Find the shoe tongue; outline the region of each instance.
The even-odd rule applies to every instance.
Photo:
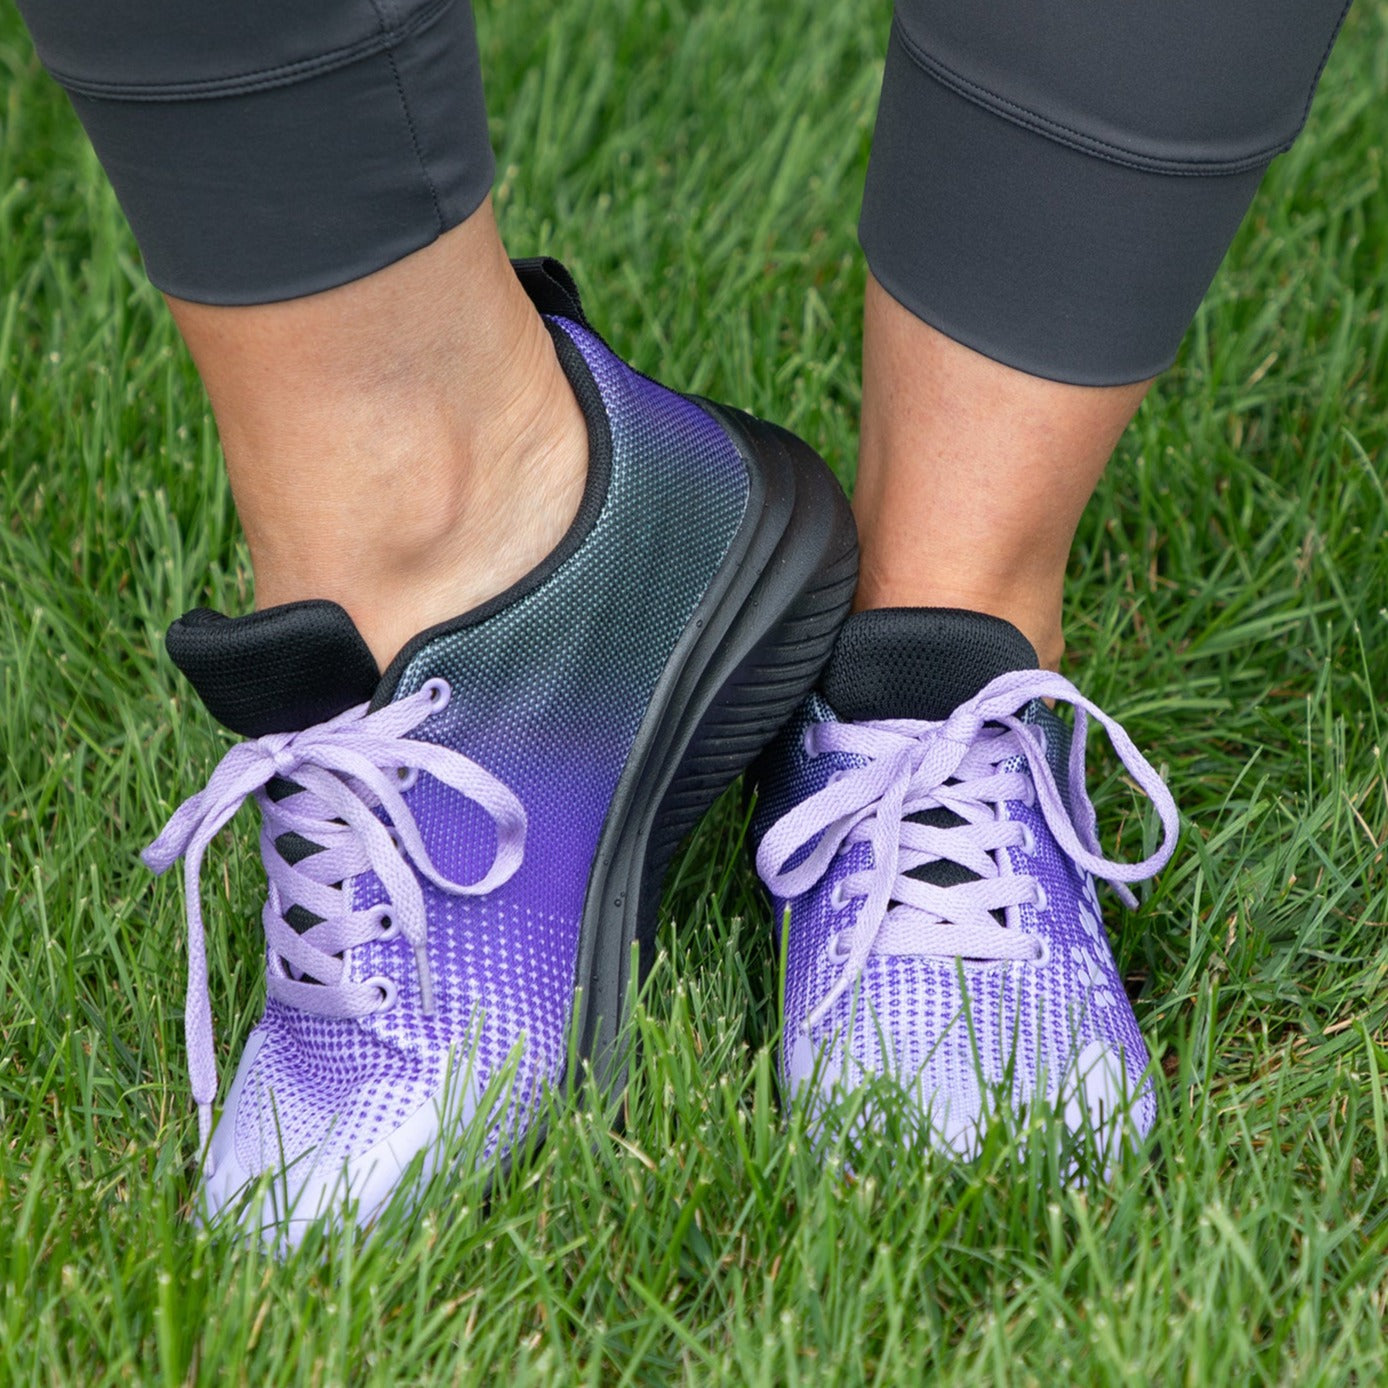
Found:
[[[1039,666],[1035,651],[1020,631],[1004,619],[960,609],[926,608],[897,608],[865,611],[850,617],[842,627],[820,683],[821,692],[838,717],[845,721],[900,719],[942,721],[1000,674]]]
[[[842,721],[912,719],[941,722],[1000,674],[1039,666],[1035,651],[1022,633],[1004,619],[960,609],[901,608],[864,611],[849,618],[842,628],[820,684],[821,692]],[[945,889],[977,879],[978,873],[951,860],[941,858],[916,868],[907,875]],[[941,807],[908,816],[911,821],[945,829],[965,823],[951,810]],[[1003,913],[993,913],[1002,925]]]
[[[195,609],[173,623],[166,636],[167,652],[218,721],[243,737],[258,737],[271,733],[297,731],[326,720],[372,697],[381,678],[375,659],[345,609],[327,600],[308,600],[231,618],[207,609]]]

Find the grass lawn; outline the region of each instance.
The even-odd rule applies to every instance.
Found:
[[[665,904],[659,957],[634,1026],[641,1045],[620,1131],[587,1111],[557,1113],[543,1153],[504,1178],[485,1209],[483,1176],[460,1174],[382,1238],[317,1237],[283,1266],[187,1224],[197,1148],[181,1025],[184,966],[180,891],[143,871],[136,854],[228,745],[162,656],[162,628],[194,603],[246,610],[250,576],[201,390],[64,100],[41,74],[11,8],[0,19],[0,1084],[0,1382],[507,1383],[1123,1382],[1213,1384],[1382,1382],[1388,1369],[1388,703],[1388,194],[1384,166],[1388,4],[1359,0],[1300,143],[1276,163],[1182,351],[1129,432],[1083,523],[1070,567],[1069,674],[1163,767],[1186,817],[1178,855],[1133,916],[1110,901],[1109,922],[1162,1078],[1157,1133],[1105,1183],[1062,1189],[1052,1144],[997,1135],[966,1168],[882,1143],[857,1157],[853,1176],[811,1148],[778,1104],[772,927],[742,849],[738,801],[720,803],[680,858]],[[569,7],[513,0],[481,7],[502,224],[517,254],[546,250],[569,261],[613,346],[663,380],[744,405],[798,429],[852,482],[863,267],[853,239],[889,6],[618,0]],[[214,851],[204,880],[223,1076],[262,1006],[258,868],[249,813]],[[1151,821],[1110,758],[1096,754],[1091,777],[1106,840],[1134,858]]]

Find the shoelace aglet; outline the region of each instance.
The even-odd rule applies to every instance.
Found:
[[[420,990],[422,1011],[427,1014],[434,1013],[434,997],[431,972],[426,941],[419,941],[413,946]]]
[[[199,1134],[199,1149],[204,1154],[205,1174],[210,1177],[215,1172],[215,1163],[211,1153],[210,1144],[213,1122],[213,1107],[211,1102],[198,1102],[197,1107]]]

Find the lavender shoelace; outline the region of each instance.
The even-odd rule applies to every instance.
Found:
[[[527,822],[522,802],[500,781],[461,753],[405,735],[447,705],[448,685],[436,679],[416,694],[371,713],[365,703],[304,731],[270,735],[238,744],[225,754],[203,790],[184,802],[141,857],[158,875],[184,857],[188,955],[186,1027],[189,1068],[204,1153],[208,1148],[217,1080],[199,878],[204,850],[249,796],[254,796],[262,812],[261,852],[270,886],[262,916],[268,947],[267,994],[290,1006],[331,1018],[361,1017],[377,1010],[395,993],[391,979],[349,980],[344,950],[397,931],[413,948],[423,1009],[433,1010],[424,896],[416,871],[445,893],[482,896],[507,882],[522,862]],[[402,793],[424,771],[480,805],[496,826],[496,849],[488,870],[474,882],[460,883],[442,875],[431,860]],[[369,868],[377,874],[388,903],[363,911],[351,910],[351,879]],[[321,849],[291,864],[281,853],[275,841],[289,832]],[[300,934],[283,917],[295,904],[319,919]],[[302,789],[277,801],[264,788],[278,777]]]
[[[1005,817],[1006,800],[1038,804],[1056,843],[1078,868],[1112,884],[1127,905],[1137,905],[1126,884],[1151,877],[1169,860],[1175,844],[1179,813],[1165,784],[1118,724],[1055,672],[1031,669],[1001,675],[941,722],[905,720],[813,724],[805,733],[808,753],[841,752],[862,760],[783,816],[763,837],[756,865],[769,890],[782,900],[797,898],[820,882],[837,856],[858,842],[871,844],[871,865],[839,883],[842,898],[865,897],[851,925],[834,940],[842,973],[801,1025],[807,1033],[851,986],[873,953],[981,960],[1036,960],[1042,952],[1032,935],[1000,924],[993,913],[1026,903],[1044,904],[1041,885],[1032,875],[1002,872],[997,856],[1003,847],[1027,847],[1028,827]],[[1097,839],[1095,811],[1085,789],[1085,746],[1089,714],[1104,728],[1123,764],[1157,808],[1164,835],[1155,853],[1135,864],[1105,859]],[[1018,716],[1033,700],[1048,698],[1069,703],[1076,710],[1067,776],[1071,818],[1046,756],[1044,732]],[[912,870],[936,861],[955,862],[978,877],[946,888],[910,877]],[[909,822],[909,817],[931,809],[951,810],[962,822],[949,827]],[[1030,772],[1003,767],[1018,756],[1025,757]]]

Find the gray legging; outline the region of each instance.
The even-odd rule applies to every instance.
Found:
[[[876,278],[915,314],[985,354],[1040,376],[1105,385],[1147,377],[1167,366],[1271,159],[1296,138],[1348,1],[1337,0],[898,0],[859,233]],[[67,91],[121,200],[155,284],[177,297],[217,304],[264,302],[306,294],[357,278],[425,245],[476,209],[493,180],[473,19],[463,0],[19,0],[43,61]]]

